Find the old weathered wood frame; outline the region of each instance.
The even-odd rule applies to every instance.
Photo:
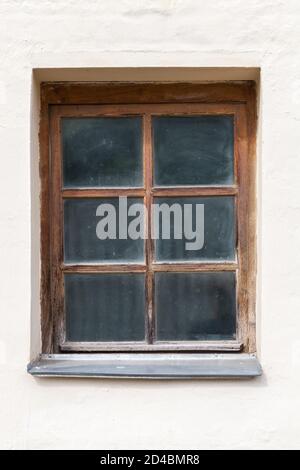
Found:
[[[251,82],[236,83],[194,84],[190,83],[168,84],[120,84],[84,84],[46,83],[41,86],[40,160],[41,192],[41,258],[42,262],[41,281],[42,330],[42,347],[44,353],[91,351],[236,351],[255,352],[255,282],[256,264],[255,151],[256,127],[256,103],[255,84]],[[63,265],[62,222],[62,200],[69,197],[108,197],[121,195],[143,197],[149,210],[153,196],[181,196],[232,195],[236,197],[237,217],[237,261],[232,263],[155,263],[153,259],[153,244],[149,235],[146,241],[146,264],[94,265]],[[143,115],[144,145],[143,149],[144,167],[144,188],[120,188],[62,189],[61,177],[60,119],[64,116],[98,116]],[[213,187],[209,186],[161,188],[153,187],[152,174],[152,159],[151,116],[161,114],[178,115],[213,114],[230,114],[234,116],[235,128],[235,185],[227,187]],[[230,270],[237,272],[237,292],[238,324],[236,341],[209,341],[180,343],[164,342],[154,342],[153,276],[155,271],[217,271]],[[147,296],[147,343],[67,343],[64,336],[64,307],[63,276],[64,272],[94,273],[99,272],[145,272]],[[147,231],[151,226],[151,210],[148,211]]]

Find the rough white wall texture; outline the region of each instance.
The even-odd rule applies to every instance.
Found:
[[[213,1],[175,0],[90,0],[85,2],[77,0],[0,0],[0,146],[1,150],[0,191],[0,305],[1,317],[0,340],[0,448],[300,448],[300,257],[299,250],[300,228],[300,168],[299,145],[300,123],[300,70],[299,41],[300,3],[295,0],[217,0]],[[36,134],[38,106],[37,86],[32,81],[34,68],[107,67],[151,67],[261,67],[260,136],[258,171],[259,175],[259,342],[264,374],[260,379],[252,381],[220,381],[152,382],[97,380],[34,379],[25,372],[31,352],[38,350],[38,253],[38,183]],[[76,74],[68,71],[68,79],[77,79]],[[51,75],[49,70],[43,72],[46,77]]]

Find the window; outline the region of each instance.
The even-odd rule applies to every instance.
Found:
[[[44,354],[55,354],[57,360],[78,357],[98,358],[105,352],[105,362],[115,359],[117,353],[143,353],[144,360],[150,357],[160,360],[173,352],[173,359],[208,358],[207,352],[234,353],[229,357],[242,358],[255,352],[255,88],[252,82],[218,84],[42,84],[41,156],[42,202],[42,332]],[[181,355],[189,352],[195,355]]]

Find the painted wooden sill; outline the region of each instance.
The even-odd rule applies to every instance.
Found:
[[[41,377],[89,377],[110,378],[175,379],[220,378],[250,378],[259,376],[263,373],[261,366],[256,356],[243,353],[232,353],[220,354],[202,353],[184,354],[180,353],[172,354],[119,353],[100,354],[65,354],[43,355],[29,364],[27,370],[31,375]]]

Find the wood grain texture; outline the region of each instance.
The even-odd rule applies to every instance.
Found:
[[[248,349],[250,353],[256,353],[256,287],[257,265],[257,198],[256,175],[257,160],[256,153],[257,119],[257,100],[256,87],[253,85],[248,87],[248,94],[245,111],[247,122],[248,158],[247,172],[248,174],[248,226],[247,241],[248,257],[249,257],[247,274],[248,304],[248,329],[247,333],[248,337]]]
[[[61,267],[62,271],[66,273],[79,273],[83,274],[100,273],[107,273],[112,272],[116,273],[131,272],[144,273],[147,269],[146,265],[124,264],[105,264],[107,265],[102,264],[92,265],[94,264],[87,265],[63,264]]]
[[[249,194],[248,165],[248,149],[246,119],[244,107],[239,110],[239,112],[236,117],[235,130],[235,159],[237,163],[237,176],[239,188],[239,196],[237,200],[237,243],[238,261],[239,267],[237,273],[237,304],[238,320],[237,324],[238,328],[237,334],[239,339],[243,338],[244,347],[247,352],[249,345],[249,340],[247,332],[248,324],[248,276],[249,256],[247,235],[249,227],[249,217],[248,206],[249,202],[248,198]]]
[[[67,118],[74,117],[78,118],[117,117],[121,116],[126,117],[130,116],[132,117],[150,114],[153,116],[173,115],[171,116],[195,116],[202,115],[206,116],[211,114],[218,115],[234,115],[237,104],[242,104],[238,102],[234,103],[225,102],[215,103],[193,103],[183,102],[181,103],[161,103],[151,104],[147,103],[131,104],[105,104],[83,105],[51,105],[51,109],[57,107],[57,111],[62,118]]]
[[[44,100],[51,104],[122,104],[145,103],[213,103],[236,102],[247,102],[249,95],[248,93],[249,87],[255,87],[255,82],[247,81],[241,82],[211,83],[123,83],[92,83],[88,84],[78,83],[66,83],[62,82],[42,83],[41,88],[41,93]]]
[[[138,188],[100,188],[82,189],[62,189],[62,198],[104,198],[124,196],[131,197],[143,197],[145,194],[145,190]]]
[[[160,197],[172,197],[176,196],[180,197],[191,196],[197,197],[196,196],[231,196],[238,194],[238,187],[234,186],[230,187],[226,187],[218,186],[220,187],[213,186],[209,186],[205,187],[204,186],[200,187],[160,187],[162,188],[154,187],[152,191],[153,196]]]
[[[198,342],[175,343],[169,342],[155,342],[155,344],[139,343],[134,342],[130,343],[115,343],[79,342],[62,342],[61,347],[62,351],[77,352],[109,351],[113,352],[116,351],[133,352],[137,351],[144,352],[154,352],[172,351],[176,352],[185,351],[215,351],[238,352],[243,350],[243,345],[237,341],[200,341]]]
[[[53,325],[53,353],[59,352],[59,345],[64,339],[64,287],[63,274],[61,267],[63,260],[63,207],[61,194],[62,180],[61,150],[60,131],[60,121],[57,112],[57,108],[52,108],[50,115],[50,131],[51,153],[51,168],[50,191],[50,205],[51,209],[50,230],[51,266],[51,301]]]
[[[238,263],[220,263],[222,262],[214,263],[208,263],[205,262],[201,263],[156,263],[152,265],[153,272],[211,272],[232,271],[236,271],[238,268]]]
[[[104,272],[146,272],[147,310],[146,329],[149,352],[154,346],[155,333],[153,273],[160,271],[186,272],[199,271],[237,271],[238,345],[242,344],[245,351],[256,352],[255,327],[256,239],[256,188],[255,181],[256,159],[256,92],[254,82],[232,83],[196,84],[185,83],[171,84],[129,84],[119,83],[115,84],[43,83],[41,89],[40,152],[41,204],[41,290],[42,325],[42,353],[60,352],[60,344],[70,352],[103,350],[100,344],[66,344],[64,338],[64,311],[63,272],[89,273]],[[62,225],[62,202],[64,198],[115,197],[122,195],[143,197],[148,209],[154,196],[215,196],[232,195],[237,198],[237,263],[153,263],[153,241],[149,236],[146,245],[146,265],[63,265]],[[144,188],[115,188],[61,189],[61,155],[59,122],[62,116],[128,115],[139,114],[143,116],[144,142],[143,146],[144,166]],[[233,114],[235,121],[235,185],[228,187],[153,187],[151,115],[167,114]],[[196,350],[233,350],[222,342],[212,345],[207,342],[199,342]],[[186,350],[184,345],[164,344],[161,350]],[[146,231],[151,229],[151,213],[149,209]]]

